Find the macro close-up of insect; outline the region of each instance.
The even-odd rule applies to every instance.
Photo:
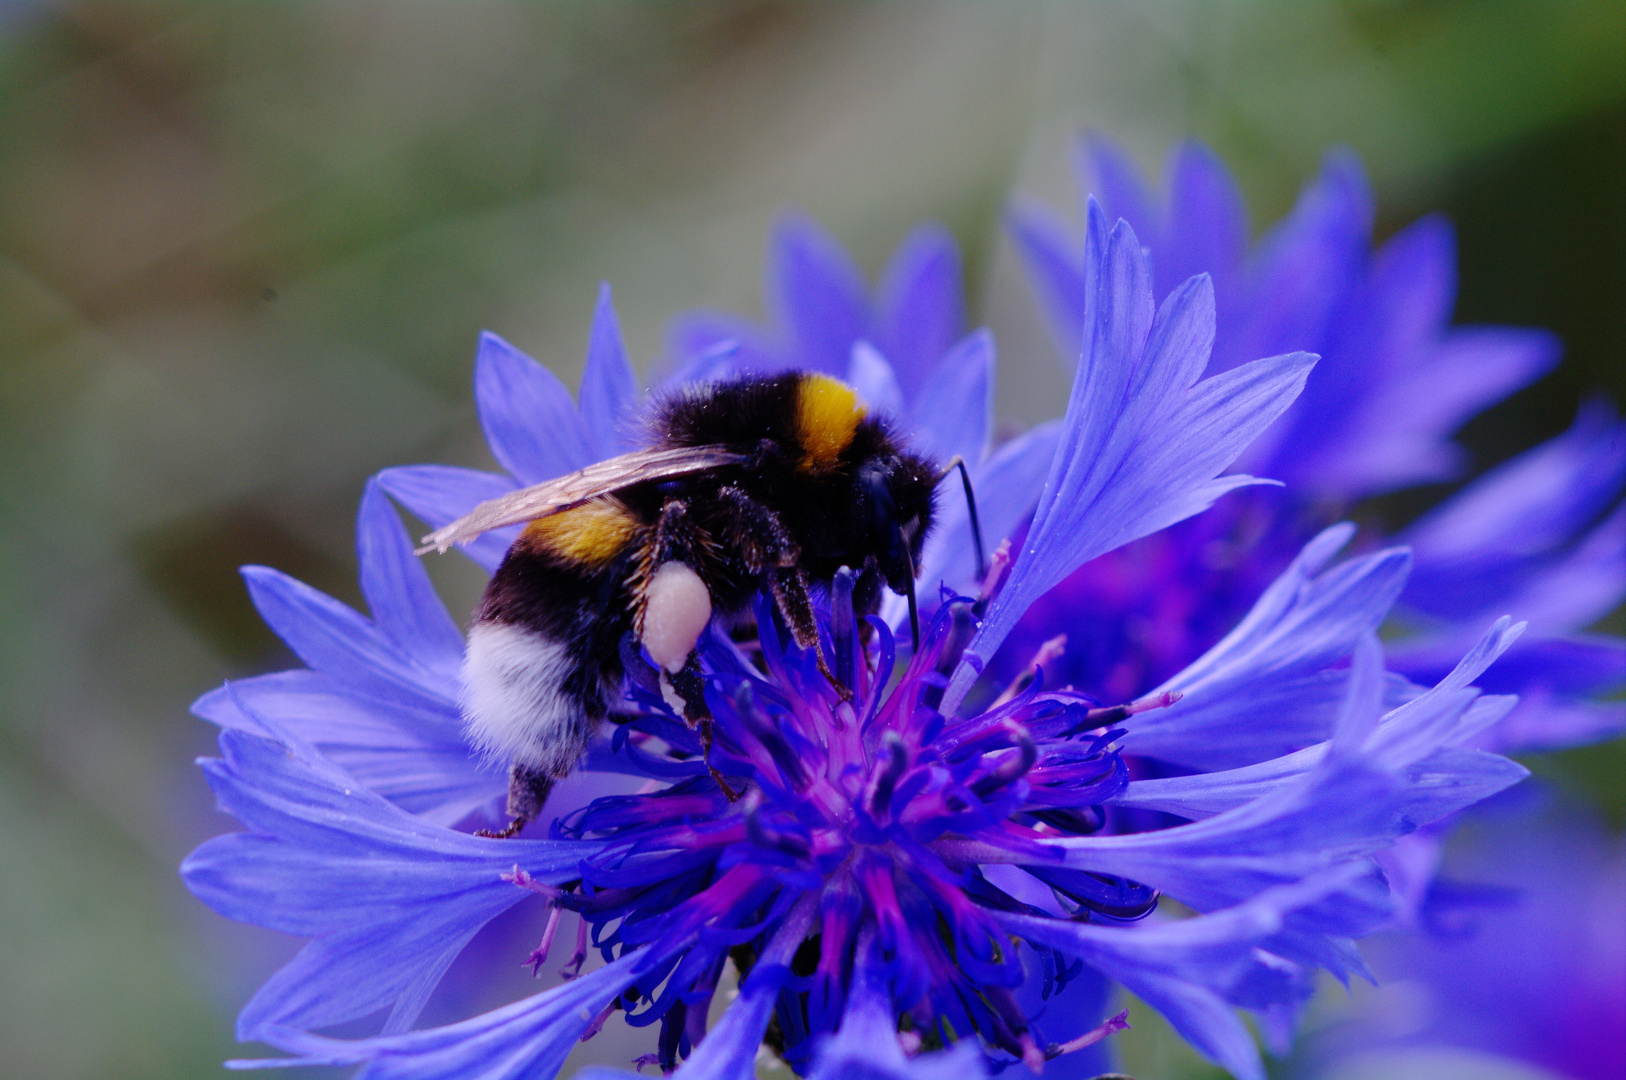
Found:
[[[882,584],[908,599],[913,632],[918,640],[914,576],[933,517],[934,486],[960,463],[940,467],[909,451],[884,417],[871,415],[851,387],[827,375],[792,372],[693,386],[653,407],[646,447],[486,502],[425,539],[421,552],[446,550],[496,527],[528,523],[485,588],[468,633],[461,706],[469,740],[496,761],[510,763],[509,826],[494,835],[513,836],[538,815],[555,780],[571,771],[600,722],[615,712],[628,663],[640,663],[639,645],[658,669],[662,691],[709,746],[712,738],[696,644],[712,617],[739,618],[759,590],[767,593],[797,646],[818,650],[820,669],[835,682],[822,657],[810,590],[826,587],[843,566],[855,572],[854,605],[861,614],[877,610]],[[712,771],[719,788],[734,798],[728,782]]]
[[[1009,3],[687,0],[683,3],[17,0],[0,3],[0,545],[0,1073],[38,1080],[191,1080],[267,1068],[362,1080],[1626,1080],[1626,174],[1626,3],[1614,0]]]

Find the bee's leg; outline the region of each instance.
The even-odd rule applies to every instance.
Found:
[[[703,754],[709,773],[721,792],[730,803],[736,802],[743,796],[743,790],[735,790],[724,778],[720,771],[710,763],[710,754],[714,741],[714,720],[708,717],[698,722],[698,729],[702,745]]]
[[[636,636],[660,669],[663,687],[668,684],[682,702],[685,721],[699,732],[705,763],[720,791],[732,802],[741,797],[709,762],[714,738],[714,721],[704,700],[704,683],[696,642],[711,618],[711,598],[697,567],[713,543],[709,535],[689,517],[687,507],[681,499],[666,499],[651,542],[647,546],[634,594]]]
[[[730,508],[732,519],[732,539],[752,574],[768,573],[777,608],[786,621],[798,646],[814,649],[818,668],[845,700],[850,700],[853,694],[834,674],[824,657],[808,592],[807,577],[800,567],[800,548],[774,511],[731,484],[719,490],[719,499]]]
[[[728,511],[727,537],[750,574],[759,575],[774,567],[794,566],[799,560],[799,547],[773,511],[734,485],[726,485],[718,490],[718,500]]]
[[[828,665],[822,650],[817,624],[809,596],[806,576],[798,566],[778,567],[771,574],[771,584],[776,605],[787,624],[797,645],[803,649],[810,648],[814,650],[818,669],[837,691],[843,700],[852,700],[852,691],[840,681]]]
[[[673,687],[683,700],[685,720],[698,731],[704,760],[714,782],[730,802],[737,801],[743,792],[736,792],[710,762],[710,755],[714,740],[714,720],[704,699],[704,683],[697,651],[692,651],[684,667],[670,676]]]
[[[539,815],[555,779],[551,774],[515,762],[511,767],[507,811],[511,818],[510,823],[502,830],[476,830],[475,835],[506,839],[517,835],[528,823]]]

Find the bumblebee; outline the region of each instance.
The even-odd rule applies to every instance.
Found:
[[[711,733],[696,645],[709,620],[743,613],[758,590],[768,593],[798,647],[820,649],[810,591],[827,585],[844,565],[858,574],[853,599],[862,613],[876,610],[882,584],[907,597],[915,622],[914,569],[933,519],[935,486],[948,471],[908,451],[883,419],[869,414],[851,387],[826,375],[792,372],[691,387],[657,404],[650,417],[648,447],[481,504],[471,514],[425,537],[422,551],[446,549],[496,527],[527,523],[490,580],[472,620],[462,672],[462,715],[470,741],[495,759],[511,762],[507,829],[486,835],[512,836],[539,813],[553,783],[573,768],[595,730],[620,701],[626,647],[643,648],[709,751]],[[726,794],[735,795],[714,769],[713,776]],[[820,652],[819,669],[835,682]]]

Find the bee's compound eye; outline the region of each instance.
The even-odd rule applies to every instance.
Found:
[[[652,576],[645,592],[641,642],[653,660],[670,674],[682,669],[712,614],[711,598],[705,584],[694,570],[683,562],[669,561],[661,565]]]

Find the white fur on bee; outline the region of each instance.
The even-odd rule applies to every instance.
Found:
[[[657,569],[645,587],[642,614],[641,642],[653,660],[670,674],[682,669],[712,614],[711,596],[703,581],[691,567],[679,561],[667,561]]]
[[[509,624],[482,621],[470,630],[462,671],[461,711],[468,740],[495,761],[512,762],[560,776],[574,768],[586,747],[594,726],[576,699],[561,692],[561,683],[573,668],[564,643],[533,630]]]

